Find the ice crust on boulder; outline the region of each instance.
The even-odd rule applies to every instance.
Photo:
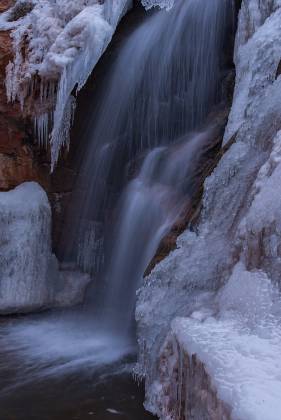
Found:
[[[12,191],[0,193],[1,240],[0,287],[0,308],[1,312],[10,311],[22,307],[30,308],[43,306],[45,302],[51,299],[50,292],[47,286],[46,278],[48,270],[52,257],[50,251],[51,247],[50,238],[50,234],[51,212],[47,197],[44,191],[35,182],[18,187]]]
[[[153,270],[138,293],[138,300],[136,313],[140,352],[137,372],[146,377],[147,397],[147,406],[156,413],[161,414],[161,398],[158,361],[163,343],[169,331],[175,333],[189,355],[196,353],[205,365],[219,393],[219,397],[231,406],[234,419],[247,420],[280,419],[281,366],[280,349],[281,341],[280,296],[279,291],[281,283],[281,154],[281,77],[279,67],[281,56],[281,1],[263,2],[252,0],[244,0],[240,11],[235,51],[235,61],[237,74],[233,105],[225,135],[224,142],[230,146],[210,177],[205,181],[202,212],[195,232],[185,231],[178,240],[176,249]]]
[[[10,192],[0,192],[0,313],[7,313],[28,312],[58,306],[67,306],[82,302],[85,289],[89,282],[89,277],[83,274],[64,271],[59,271],[58,263],[51,251],[51,208],[45,191],[35,182],[22,184]]]
[[[218,393],[218,397],[231,407],[231,418],[238,420],[278,420],[280,416],[281,404],[280,400],[281,386],[281,357],[280,353],[281,339],[281,299],[279,290],[273,286],[271,281],[263,271],[247,271],[242,263],[238,263],[234,268],[233,272],[228,282],[222,289],[217,297],[217,309],[211,314],[204,314],[204,307],[200,318],[200,312],[193,314],[188,318],[177,318],[172,323],[171,330],[186,353],[190,355],[196,354],[203,363]]]
[[[46,143],[50,134],[52,161],[52,167],[56,163],[61,147],[68,144],[69,138],[69,131],[75,108],[75,99],[72,93],[81,89],[86,82],[91,72],[110,41],[120,19],[131,5],[131,0],[106,0],[102,3],[97,0],[31,0],[17,0],[14,6],[0,16],[0,29],[11,30],[14,48],[14,60],[8,64],[7,71],[6,86],[8,99],[12,101],[19,100],[23,108],[27,97],[39,97],[39,104],[36,110],[35,125],[40,143]]]
[[[142,3],[144,7],[148,10],[154,7],[157,7],[162,9],[166,9],[168,10],[172,8],[175,2],[175,0],[141,0]]]

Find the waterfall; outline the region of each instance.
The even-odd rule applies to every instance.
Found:
[[[106,294],[103,304],[105,308],[103,312],[104,320],[108,326],[114,330],[119,329],[119,333],[129,334],[134,315],[135,301],[135,293],[144,272],[164,235],[169,232],[174,223],[184,210],[188,202],[188,182],[204,148],[212,132],[211,128],[205,132],[195,134],[188,139],[184,138],[173,147],[156,147],[149,153],[145,159],[138,176],[129,183],[122,195],[117,222],[116,232],[113,238],[113,249],[108,270],[106,272]]]
[[[148,263],[152,258],[162,238],[171,228],[187,204],[191,179],[202,152],[210,137],[213,128],[201,130],[209,113],[221,100],[221,82],[223,74],[223,48],[232,4],[231,0],[178,0],[170,10],[154,10],[135,30],[121,48],[118,58],[112,67],[98,109],[93,116],[88,132],[89,142],[82,164],[70,217],[71,223],[67,225],[68,248],[65,259],[76,258],[85,271],[91,271],[103,286],[97,303],[102,321],[113,328],[119,327],[124,331],[129,331],[134,309],[135,293]],[[79,222],[75,223],[73,214],[78,218]]]
[[[80,164],[79,175],[62,238],[65,252],[61,262],[76,264],[94,276],[93,286],[88,295],[85,309],[12,320],[0,328],[0,372],[5,379],[0,390],[0,402],[20,388],[31,388],[32,396],[41,383],[64,391],[67,384],[79,379],[70,395],[83,388],[85,378],[91,382],[90,391],[92,395],[92,382],[97,383],[110,373],[122,371],[135,350],[135,336],[132,335],[136,292],[141,283],[143,275],[163,238],[186,212],[190,205],[198,169],[213,140],[217,135],[217,126],[209,115],[223,100],[222,83],[226,67],[223,51],[231,24],[233,0],[176,0],[170,10],[152,9],[122,44],[99,92],[102,99],[90,117],[91,121],[87,130],[88,140]],[[41,128],[43,141],[46,122],[45,116],[37,125]],[[61,382],[48,382],[51,377],[66,378]],[[157,1],[148,2],[144,0],[145,5],[161,3]]]

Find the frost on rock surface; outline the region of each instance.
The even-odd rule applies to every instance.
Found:
[[[75,100],[72,93],[82,88],[100,57],[109,43],[120,19],[130,6],[132,0],[105,0],[102,4],[96,0],[17,0],[14,6],[0,16],[0,29],[11,30],[14,48],[14,60],[8,64],[6,83],[7,94],[10,101],[19,100],[23,108],[27,97],[39,98],[35,113],[35,126],[37,131],[38,141],[47,143],[50,131],[52,162],[53,167],[57,160],[60,149],[63,145],[68,145],[69,137],[69,129],[75,108],[74,104]]]
[[[165,401],[159,397],[163,388],[159,374],[159,364],[163,343],[167,334],[174,334],[188,355],[196,354],[204,364],[218,392],[219,398],[230,406],[232,419],[249,420],[279,420],[281,409],[281,358],[280,354],[281,338],[281,307],[280,303],[281,267],[281,80],[280,70],[281,50],[281,1],[263,2],[255,0],[244,0],[240,11],[235,53],[237,76],[233,104],[224,140],[231,145],[212,174],[205,182],[202,213],[195,232],[185,231],[178,240],[177,249],[156,267],[138,292],[138,300],[136,313],[140,352],[137,372],[146,377],[147,407],[164,419],[170,419],[164,409]],[[193,418],[199,420],[201,415],[195,413]]]
[[[51,252],[51,211],[47,196],[43,189],[37,183],[23,183],[12,191],[0,193],[0,313],[6,313],[27,312],[55,306],[67,306],[72,304],[79,303],[83,300],[83,293],[89,281],[89,277],[78,273],[76,275],[71,272],[59,272],[57,260]]]

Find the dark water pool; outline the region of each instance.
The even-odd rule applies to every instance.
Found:
[[[143,386],[135,382],[132,377],[132,370],[135,360],[134,348],[131,343],[126,346],[113,337],[95,334],[95,328],[91,323],[83,322],[83,318],[71,313],[67,315],[59,316],[55,314],[0,321],[0,420],[88,420],[92,419],[101,420],[142,420],[154,418],[143,408],[144,393]]]

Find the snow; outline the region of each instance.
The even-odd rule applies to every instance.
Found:
[[[189,355],[196,354],[205,365],[205,367],[218,391],[219,398],[228,404],[232,409],[231,415],[233,419],[262,420],[276,420],[280,418],[281,403],[280,399],[281,387],[281,357],[280,353],[281,339],[281,302],[279,292],[273,287],[269,278],[262,272],[249,272],[239,263],[234,269],[233,273],[225,287],[220,292],[218,302],[219,314],[208,315],[199,320],[195,317],[175,319],[172,323],[172,330],[183,349],[187,351]]]
[[[175,0],[141,0],[142,3],[144,7],[148,10],[154,7],[158,7],[162,9],[166,9],[168,10],[172,8],[174,4]]]
[[[281,360],[280,356],[281,334],[280,309],[281,235],[281,189],[280,185],[281,169],[280,157],[281,143],[281,77],[277,72],[281,56],[281,1],[263,2],[252,0],[244,0],[240,11],[235,53],[237,76],[233,104],[223,142],[230,145],[215,170],[205,182],[201,216],[194,232],[186,230],[178,240],[176,249],[156,267],[138,292],[138,300],[136,313],[140,351],[138,372],[146,377],[147,403],[155,412],[160,411],[153,405],[162,403],[155,394],[159,380],[157,361],[163,343],[169,332],[173,331],[188,353],[196,353],[205,364],[213,382],[218,390],[220,398],[231,406],[234,419],[246,420],[279,419],[281,408]]]
[[[79,273],[64,271],[59,272],[58,262],[51,251],[51,208],[46,193],[36,182],[22,184],[10,192],[0,192],[0,313],[28,312],[55,306],[67,306],[79,303],[83,300],[85,289],[89,282],[89,277]]]
[[[2,14],[0,18],[0,29],[11,30],[15,54],[13,62],[8,63],[6,85],[8,99],[12,101],[19,100],[23,108],[28,95],[34,98],[39,95],[39,103],[36,109],[36,125],[38,138],[41,144],[47,143],[49,132],[50,136],[52,163],[53,168],[59,156],[60,149],[63,145],[68,146],[69,140],[69,131],[75,108],[75,99],[72,94],[74,90],[79,91],[84,85],[97,62],[109,43],[120,19],[131,5],[131,0],[106,0],[102,5],[96,0],[80,0],[76,1],[60,0],[34,0],[30,2],[23,0],[18,0],[13,8]],[[31,10],[27,14],[14,11],[21,10],[26,3],[32,4]],[[46,115],[46,108],[55,107],[47,119]]]
[[[274,335],[266,340],[259,336],[245,333],[241,331],[234,321],[217,321],[209,319],[200,324],[188,319],[180,319],[175,321],[173,328],[180,331],[179,336],[188,330],[188,338],[184,337],[182,342],[180,337],[178,341],[190,351],[194,351],[205,364],[218,391],[218,396],[224,401],[229,403],[233,409],[231,414],[233,419],[262,420],[280,420],[280,400],[281,384],[280,377],[281,361],[278,355],[281,343],[280,335]]]

